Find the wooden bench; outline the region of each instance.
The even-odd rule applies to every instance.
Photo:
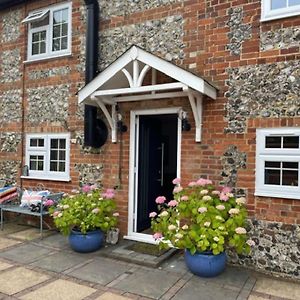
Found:
[[[39,217],[40,219],[40,231],[41,239],[43,236],[43,217],[44,217],[49,214],[48,210],[43,210],[43,205],[41,205],[41,207],[40,212],[35,212],[31,211],[28,207],[21,207],[20,205],[20,201],[22,193],[19,193],[19,197],[18,197],[17,201],[13,201],[6,204],[0,204],[0,222],[1,230],[3,230],[4,221],[3,218],[4,212],[10,212],[19,214],[23,214],[33,216]],[[50,199],[55,201],[58,202],[62,199],[64,193],[52,193],[42,198],[42,202],[46,199]]]

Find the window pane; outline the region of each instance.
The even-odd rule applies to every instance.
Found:
[[[58,147],[58,139],[51,139],[51,148],[53,149],[57,149]]]
[[[33,33],[32,36],[32,41],[34,42],[38,42],[40,40],[40,36],[39,32],[35,32],[37,33]]]
[[[275,170],[265,169],[265,184],[276,185],[280,185],[280,170]]]
[[[58,158],[58,151],[56,150],[51,150],[50,155],[50,159],[51,161],[59,159]]]
[[[271,0],[271,10],[283,8],[287,7],[287,0]]]
[[[59,26],[54,26],[53,29],[53,38],[56,38],[61,36],[60,30],[61,28],[61,26],[57,25]]]
[[[276,162],[266,161],[265,163],[265,167],[268,168],[280,168],[281,162]]]
[[[283,170],[282,175],[282,185],[294,186],[298,186],[298,169],[297,171]]]
[[[36,161],[30,161],[30,164],[29,169],[32,170],[36,170],[37,168],[37,166]]]
[[[283,148],[291,148],[295,149],[299,148],[299,136],[293,136],[289,137],[285,136],[284,138],[283,136]]]
[[[60,139],[59,142],[59,148],[62,149],[66,149],[66,140],[64,139]]]
[[[31,22],[30,25],[31,23],[30,27],[33,28],[37,28],[43,26],[49,25],[49,14],[46,18],[40,21]]]
[[[67,44],[68,40],[67,37],[63,37],[61,40],[61,50],[63,50],[67,49]]]
[[[46,53],[46,43],[45,42],[41,42],[40,47],[40,51],[41,55],[42,53]]]
[[[58,171],[58,166],[57,162],[50,162],[50,171]]]
[[[43,161],[38,161],[38,169],[39,171],[43,171]]]
[[[300,5],[300,0],[289,0],[289,6],[291,6]]]
[[[60,10],[53,13],[53,24],[61,23],[62,21],[62,11]]]
[[[67,36],[68,32],[68,24],[66,23],[67,24],[62,24],[62,36]]]
[[[60,47],[60,40],[58,37],[57,39],[53,39],[53,45],[52,49],[53,51],[57,51],[61,50]]]
[[[62,22],[67,23],[68,21],[68,9],[63,9],[62,12]]]
[[[282,137],[275,137],[269,136],[267,137],[266,138],[266,146],[264,147],[269,148],[281,148],[281,141]]]
[[[298,162],[283,162],[283,168],[298,169]]]
[[[60,162],[59,165],[59,171],[61,172],[65,172],[65,163],[64,162]]]
[[[36,55],[39,54],[39,44],[38,43],[34,43],[33,45],[32,43],[32,55]]]
[[[59,160],[62,161],[62,160],[65,161],[65,152],[66,151],[63,150],[59,151]]]
[[[30,139],[30,146],[32,147],[36,147],[38,143],[38,139]]]

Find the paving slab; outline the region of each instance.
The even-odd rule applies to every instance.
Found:
[[[127,300],[132,299],[127,297],[126,297],[112,293],[108,292],[106,292],[99,297],[94,300]]]
[[[0,236],[8,235],[9,234],[23,230],[25,230],[29,228],[29,227],[25,225],[21,225],[14,222],[10,222],[8,223],[4,223],[3,228],[3,230],[0,230]]]
[[[250,295],[247,300],[265,300],[270,299],[269,296],[263,297],[262,296]]]
[[[259,292],[277,297],[286,298],[295,300],[299,300],[300,298],[300,285],[296,283],[286,281],[277,279],[273,279],[264,277],[259,277],[255,285],[253,290],[257,292]]]
[[[176,255],[171,259],[166,261],[160,268],[166,271],[174,272],[182,274],[184,274],[189,271],[188,270],[185,263],[184,259],[182,255]]]
[[[78,300],[83,299],[97,291],[92,288],[82,285],[68,281],[59,279],[42,287],[35,290],[34,291],[20,297],[20,299],[31,300],[43,299],[44,300]]]
[[[240,268],[236,267],[227,266],[224,272],[217,276],[212,278],[209,278],[205,279],[207,282],[225,286],[226,287],[230,287],[240,289],[243,287],[248,280],[250,276],[250,273],[245,269]],[[251,287],[250,285],[248,289],[252,289],[255,283],[255,281],[254,280]]]
[[[13,266],[13,265],[0,261],[0,271],[5,270]]]
[[[57,233],[54,233],[54,234],[39,240],[38,240],[34,242],[40,245],[43,245],[59,249],[65,249],[69,248],[69,245],[67,237]]]
[[[0,250],[2,250],[9,247],[16,245],[21,243],[22,242],[10,239],[4,237],[0,237]]]
[[[165,293],[179,280],[180,276],[177,274],[173,274],[163,271],[153,270],[148,271],[138,271],[130,275],[126,278],[122,280],[113,287],[124,291],[143,296],[157,299],[161,297]]]
[[[12,249],[7,250],[3,251],[0,253],[0,257],[1,257],[18,262],[23,263],[30,263],[36,260],[40,257],[44,255],[49,255],[51,252],[51,250],[45,248],[30,244],[21,244]]]
[[[26,289],[48,280],[49,278],[48,276],[31,270],[21,267],[6,271],[5,272],[1,272],[0,277],[0,292],[8,295],[12,295]]]
[[[82,263],[87,260],[83,257],[78,255],[65,252],[60,252],[44,257],[40,259],[31,264],[32,265],[44,269],[56,272],[62,272],[73,267]]]
[[[128,271],[129,267],[125,265],[120,264],[116,262],[105,259],[95,259],[94,261],[67,274],[73,276],[80,279],[89,281],[100,284],[105,285],[112,281],[125,272]]]
[[[231,289],[225,288],[223,286],[212,283],[206,282],[196,277],[191,278],[186,284],[171,300],[232,300],[237,298],[239,292]]]
[[[24,230],[13,233],[8,235],[8,237],[24,241],[29,241],[42,238],[41,237],[40,232],[40,230],[36,228],[31,228]],[[44,230],[43,233],[43,237],[53,234],[51,231]]]

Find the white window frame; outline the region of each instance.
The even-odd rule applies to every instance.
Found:
[[[27,52],[28,50],[27,57],[28,61],[32,61],[49,58],[70,55],[71,53],[72,29],[72,2],[66,3],[49,7],[46,11],[48,12],[49,16],[49,25],[45,25],[40,27],[31,28],[31,22],[24,21],[31,16],[35,12],[31,12],[23,21],[28,23],[28,39]],[[52,51],[53,39],[53,15],[56,11],[68,8],[68,34],[67,49],[62,50],[58,51]],[[32,55],[32,33],[40,31],[45,30],[46,27],[46,53],[36,55]],[[36,19],[39,20],[41,19]]]
[[[296,5],[279,9],[276,9],[272,10],[271,7],[271,0],[262,0],[261,3],[261,20],[262,22],[267,21],[279,19],[289,17],[295,16],[300,14],[300,5]]]
[[[25,164],[29,167],[30,160],[29,162],[30,155],[44,155],[44,171],[29,170],[29,176],[22,176],[22,178],[35,179],[47,180],[64,181],[70,181],[70,133],[58,133],[54,134],[26,134],[26,149]],[[50,171],[50,147],[51,147],[50,143],[51,139],[66,139],[66,149],[65,168],[65,172]],[[30,139],[44,139],[44,146],[40,147],[30,146]]]
[[[296,199],[300,199],[300,181],[299,183],[300,175],[300,149],[284,148],[286,149],[266,148],[265,145],[265,141],[267,136],[300,136],[300,128],[274,128],[270,129],[256,129],[256,173],[255,196],[262,196],[280,198]],[[265,161],[275,161],[298,162],[298,186],[269,185],[264,183],[265,171]]]

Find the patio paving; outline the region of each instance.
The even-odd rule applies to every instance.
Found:
[[[75,300],[79,299],[90,300],[124,300],[133,299],[144,300],[148,299],[171,300],[255,300],[300,300],[300,283],[269,277],[241,268],[228,266],[225,272],[216,278],[200,278],[191,274],[187,269],[181,254],[177,254],[157,268],[146,267],[109,258],[103,256],[103,251],[109,251],[109,246],[90,254],[81,254],[71,251],[66,238],[58,234],[54,234],[43,239],[37,238],[30,240],[22,239],[22,235],[30,232],[22,226],[5,226],[5,230],[1,233],[0,240],[0,299],[51,299]]]

